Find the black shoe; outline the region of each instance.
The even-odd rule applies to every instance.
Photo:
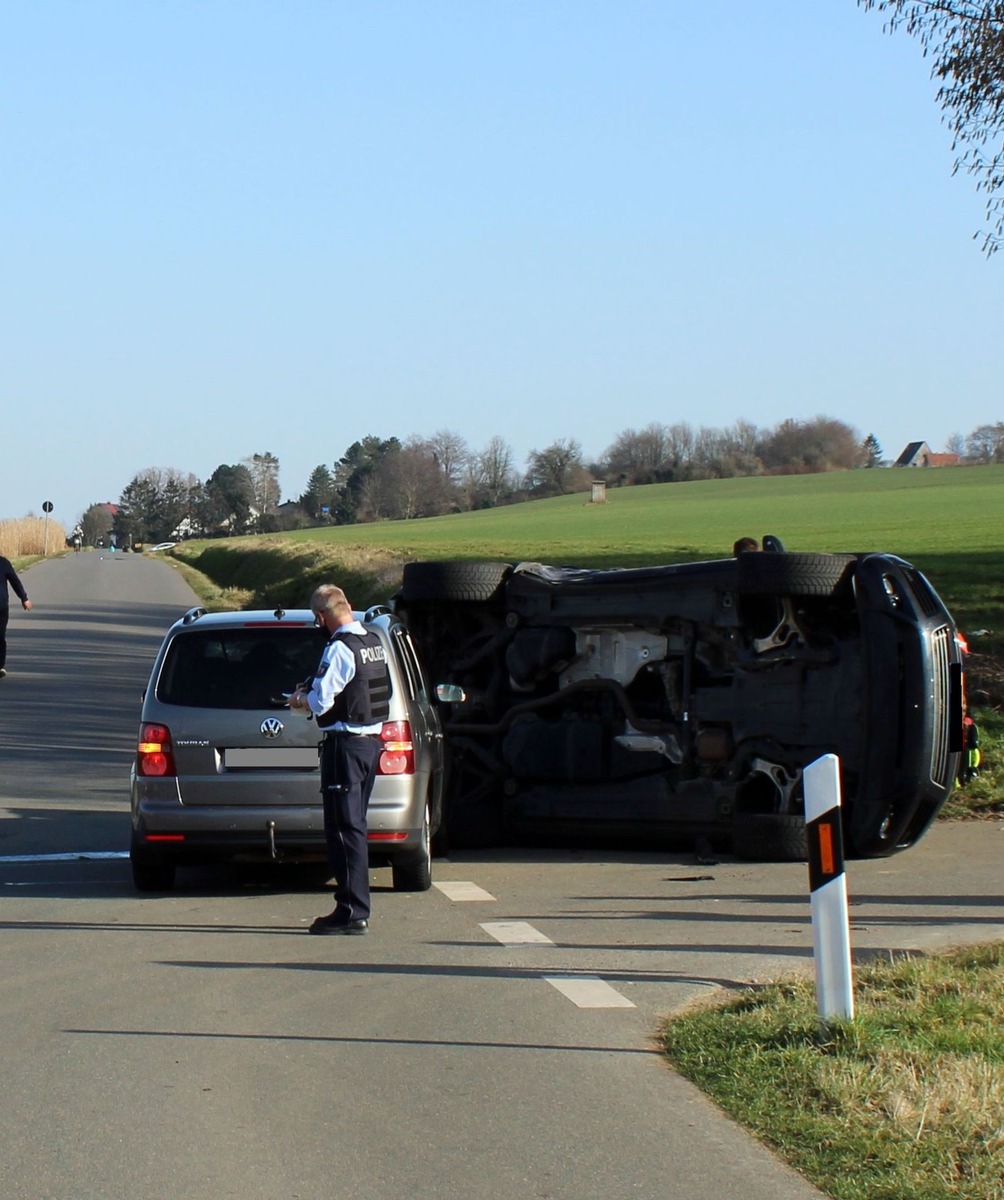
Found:
[[[365,935],[368,931],[368,921],[364,919],[357,919],[348,921],[340,920],[336,921],[329,915],[316,918],[309,928],[308,932],[317,935]]]
[[[0,678],[2,678],[6,677],[7,673],[6,669],[1,667],[0,668]]]

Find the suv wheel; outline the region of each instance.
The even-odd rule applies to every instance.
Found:
[[[432,857],[430,833],[430,816],[428,804],[426,804],[421,841],[421,845],[416,849],[394,857],[391,864],[393,889],[398,892],[419,892],[429,890],[432,883]]]
[[[441,601],[472,601],[481,602],[493,600],[512,569],[509,564],[496,562],[446,561],[425,561],[405,564],[403,569],[401,595],[405,603]]]
[[[161,862],[145,861],[141,859],[131,858],[131,865],[134,887],[140,892],[169,892],[174,888],[176,868],[174,864]]]
[[[771,814],[737,812],[733,818],[733,849],[737,856],[750,861],[773,862],[803,862],[808,860],[808,843],[804,817],[796,814]]]
[[[751,595],[812,597],[828,597],[834,595],[849,579],[851,565],[856,562],[856,556],[848,554],[825,554],[761,552],[741,554],[737,560],[739,591]]]

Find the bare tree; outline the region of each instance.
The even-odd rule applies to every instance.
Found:
[[[392,497],[390,515],[403,519],[443,514],[451,509],[456,492],[456,486],[444,473],[440,462],[430,443],[418,438],[410,438],[399,453],[391,456],[378,466],[377,471],[389,473],[389,487]]]
[[[560,439],[541,451],[533,450],[529,455],[526,479],[528,489],[542,496],[559,495],[587,486],[588,474],[583,466],[581,445],[573,439]]]
[[[463,437],[449,430],[440,430],[424,441],[446,481],[455,486],[459,484],[471,454]]]
[[[491,507],[500,504],[503,498],[511,494],[518,485],[514,464],[514,455],[511,447],[500,435],[494,435],[482,451],[471,456],[468,468],[469,487],[472,507]]]
[[[725,438],[722,432],[712,427],[701,426],[697,431],[694,440],[692,459],[692,471],[698,478],[712,478],[721,476],[721,464],[725,454]]]
[[[858,0],[859,7],[887,14],[886,29],[891,32],[900,29],[915,37],[932,61],[932,77],[941,82],[936,97],[943,110],[943,118],[952,135],[952,148],[957,154],[954,170],[974,177],[977,190],[985,195],[988,229],[974,236],[981,238],[986,254],[995,253],[1004,237],[1004,0]]]
[[[994,424],[984,424],[973,430],[966,439],[966,456],[971,462],[983,464],[1004,462],[1004,423],[998,421]]]
[[[956,432],[950,435],[946,442],[945,448],[947,453],[953,454],[957,455],[960,459],[964,457],[966,452],[965,439],[961,433]]]
[[[640,430],[628,429],[619,433],[604,455],[606,473],[615,479],[635,483],[648,483],[657,479],[666,461],[668,453],[668,440],[665,427],[658,423],[651,423]]]
[[[446,431],[441,431],[429,439],[414,435],[406,440],[404,447],[411,460],[403,466],[413,476],[419,469],[418,460],[422,460],[421,473],[423,477],[424,494],[419,505],[422,515],[434,515],[460,508],[460,492],[463,475],[469,452],[463,439]]]
[[[260,529],[267,524],[266,518],[275,511],[280,499],[279,476],[279,460],[275,455],[266,452],[254,454],[241,460],[243,466],[247,469],[251,479],[254,493],[253,505],[256,515],[255,520]]]
[[[756,425],[744,419],[740,419],[732,427],[724,429],[720,452],[719,473],[724,477],[756,475],[762,472],[763,465],[758,453],[759,431]]]
[[[695,437],[692,427],[685,422],[668,425],[666,429],[667,447],[667,463],[675,479],[686,479],[689,475],[693,461]]]

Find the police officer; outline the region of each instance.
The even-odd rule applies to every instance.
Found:
[[[379,731],[389,715],[391,684],[383,642],[356,620],[343,590],[327,583],[317,588],[309,601],[316,620],[331,635],[312,682],[298,686],[289,699],[290,708],[313,713],[324,733],[320,763],[324,824],[330,869],[335,881],[335,908],[330,914],[315,919],[308,931],[313,934],[366,934],[370,915],[370,900],[366,813],[382,745]]]

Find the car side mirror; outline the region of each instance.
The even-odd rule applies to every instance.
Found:
[[[461,686],[454,684],[438,684],[435,689],[438,701],[442,703],[463,703],[468,697]]]

